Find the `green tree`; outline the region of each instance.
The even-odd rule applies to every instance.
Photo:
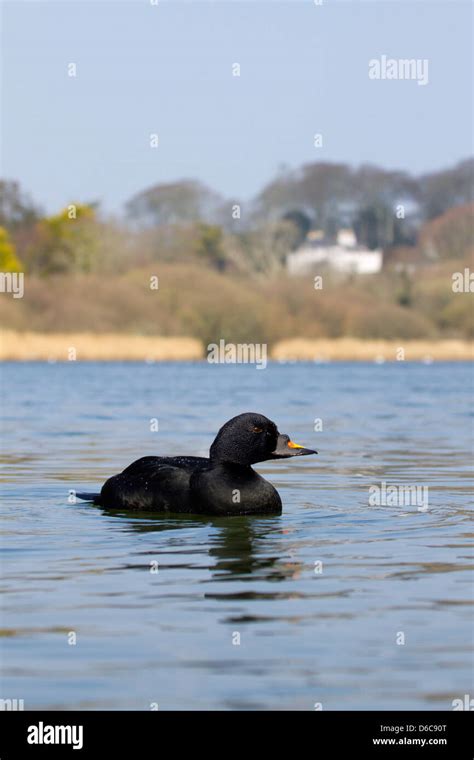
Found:
[[[202,223],[197,225],[197,237],[195,249],[197,256],[204,260],[219,271],[223,271],[226,266],[226,255],[223,246],[223,236],[222,229],[215,225],[210,225]]]
[[[16,254],[14,245],[10,241],[7,231],[2,227],[0,227],[0,272],[19,272],[23,270],[22,265]]]
[[[91,206],[79,204],[71,204],[58,214],[42,219],[39,224],[38,237],[38,242],[35,248],[34,265],[39,271],[45,274],[50,274],[66,272],[91,272],[95,267],[100,246],[100,227],[97,221],[95,209]]]
[[[290,249],[295,250],[304,242],[311,227],[311,221],[308,215],[299,210],[292,210],[283,215],[283,221],[291,225],[292,230],[292,234],[290,242]]]
[[[393,244],[396,238],[396,220],[391,210],[386,206],[380,203],[375,203],[360,210],[354,222],[354,229],[359,243],[366,245],[369,249],[384,248]]]

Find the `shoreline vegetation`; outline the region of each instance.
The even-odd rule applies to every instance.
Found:
[[[379,167],[317,162],[279,173],[243,208],[237,199],[223,198],[195,179],[153,185],[134,196],[112,217],[97,202],[86,204],[72,201],[52,215],[45,213],[14,180],[0,180],[0,324],[5,331],[0,359],[52,361],[184,361],[253,362],[262,368],[267,361],[427,361],[472,360],[474,267],[472,180],[474,160],[470,159],[429,175],[416,176]],[[377,250],[377,267],[367,273],[366,256]],[[224,342],[228,348],[215,359],[209,345]]]
[[[0,361],[142,361],[151,363],[162,361],[206,361],[207,349],[203,342],[191,337],[153,336],[113,333],[43,333],[6,330],[0,335]],[[270,360],[281,362],[304,361],[324,362],[339,361],[369,362],[400,361],[472,361],[474,357],[474,343],[466,340],[452,339],[426,340],[375,340],[344,337],[311,339],[297,338],[278,341],[268,348],[268,356]]]

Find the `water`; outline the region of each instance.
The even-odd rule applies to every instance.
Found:
[[[334,709],[451,709],[452,700],[472,693],[472,470],[473,376],[470,364],[271,365],[263,372],[249,366],[210,366],[206,364],[70,364],[4,364],[4,401],[2,615],[2,697],[24,699],[25,709],[242,709]],[[89,504],[68,502],[69,489],[94,490],[109,476],[144,454],[205,454],[220,424],[243,410],[265,413],[296,441],[318,449],[320,456],[258,465],[257,469],[276,485],[284,504],[282,516],[218,518],[108,513]],[[429,506],[369,506],[369,487],[381,483],[429,486]],[[160,431],[149,430],[155,417]],[[321,418],[323,430],[313,430]]]

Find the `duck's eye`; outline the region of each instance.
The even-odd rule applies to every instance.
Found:
[[[252,428],[252,432],[257,433],[261,433],[263,432],[262,428],[255,426]]]

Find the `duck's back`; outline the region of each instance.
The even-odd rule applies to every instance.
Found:
[[[160,468],[165,465],[182,469],[190,473],[204,468],[209,465],[209,459],[204,457],[184,456],[165,457],[149,456],[145,456],[135,461],[126,468],[122,474],[144,474],[155,470],[155,468]]]
[[[123,472],[108,479],[103,486],[94,503],[104,507],[131,510],[183,512],[193,512],[193,507],[190,495],[190,478],[192,474],[206,468],[209,464],[209,460],[201,457],[189,457],[185,456],[167,457],[146,456],[137,460],[127,467]]]

